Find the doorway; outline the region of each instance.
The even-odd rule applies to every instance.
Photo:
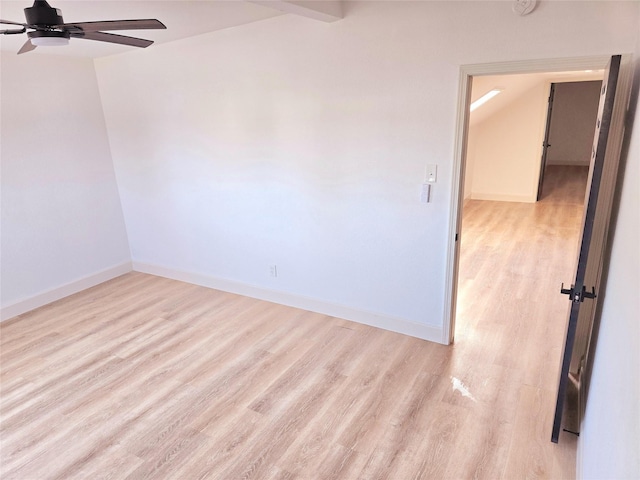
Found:
[[[456,334],[459,341],[467,340],[467,336],[492,331],[503,351],[493,362],[530,376],[528,383],[549,391],[554,390],[569,302],[560,295],[555,281],[572,278],[580,238],[594,127],[596,122],[601,82],[592,78],[602,77],[602,71],[586,73],[579,71],[473,77],[471,84],[471,105],[486,92],[498,90],[502,93],[471,112],[467,134],[458,273],[456,316]],[[553,138],[553,145],[547,145],[546,179],[540,183],[545,166],[540,161],[544,137]],[[557,90],[555,109],[547,108],[547,100],[551,103],[549,92]],[[590,131],[586,136],[574,117],[579,117]],[[550,111],[548,121],[543,114]]]
[[[597,80],[574,81],[551,83],[549,91],[545,134],[542,144],[541,164],[537,197],[538,202],[544,198],[544,180],[548,171],[555,177],[559,177],[563,173],[571,177],[572,173],[578,176],[586,175],[590,164],[594,127],[597,118],[602,78]]]
[[[468,151],[473,147],[468,141],[470,122],[469,107],[471,103],[472,85],[474,78],[483,79],[491,77],[502,76],[506,79],[513,75],[532,74],[546,75],[549,79],[564,72],[580,72],[602,70],[607,64],[610,56],[596,56],[592,57],[561,59],[535,60],[512,63],[480,64],[463,66],[460,71],[458,112],[453,177],[452,205],[450,210],[449,235],[450,240],[447,259],[445,317],[442,342],[446,344],[453,343],[456,332],[456,312],[458,276],[458,268],[460,257],[460,239],[465,192],[469,198],[470,179],[466,176]],[[541,149],[536,157],[526,164],[525,175],[520,175],[520,183],[528,186],[524,194],[515,192],[507,186],[501,192],[492,192],[492,200],[528,201],[533,203],[537,196],[540,167]],[[546,98],[539,106],[538,146],[541,146],[544,133],[544,121],[547,107]],[[486,83],[494,85],[496,78]],[[548,82],[547,92],[552,82]],[[478,169],[478,165],[470,168]],[[502,182],[503,186],[509,184]]]
[[[562,373],[559,377],[552,441],[557,443],[563,402],[568,368],[568,359],[571,358],[577,323],[579,329],[584,328],[587,347],[583,354],[588,355],[588,340],[598,295],[600,264],[605,247],[618,162],[622,143],[624,118],[630,89],[631,71],[629,57],[618,56],[607,58],[580,59],[469,66],[461,68],[461,75],[454,175],[454,190],[452,209],[450,237],[452,241],[449,249],[447,276],[450,305],[448,313],[449,324],[445,324],[445,341],[453,342],[456,313],[456,303],[461,245],[460,237],[464,201],[465,181],[465,165],[472,145],[469,141],[469,108],[474,74],[485,76],[494,73],[509,73],[594,69],[606,65],[606,82],[602,85],[588,180],[589,190],[584,203],[587,207],[579,233],[580,237],[580,259],[575,277],[575,287],[563,288],[562,293],[570,293],[571,309],[565,343],[562,347]],[[535,309],[545,305],[549,299],[557,298],[557,295],[539,295],[539,282],[523,287],[507,283],[497,290],[521,301],[510,303],[517,307],[515,313],[522,313],[522,304],[529,300],[528,308]],[[494,285],[505,270],[497,265],[483,280],[482,285]],[[511,348],[510,358],[528,358],[525,350]],[[535,387],[542,397],[547,397],[548,391],[542,384]],[[525,320],[524,325],[537,327],[538,323]],[[540,264],[535,261],[527,270],[540,268]],[[542,345],[551,337],[542,332]],[[498,314],[495,318],[508,319],[510,315]],[[580,306],[585,299],[592,299],[581,310]],[[507,229],[506,235],[514,235],[515,229]],[[508,324],[523,325],[514,320],[507,320]],[[586,292],[586,283],[596,286]],[[583,387],[579,381],[578,389],[583,395]],[[598,201],[598,190],[605,193]],[[541,312],[537,312],[531,319],[539,318]],[[515,366],[514,375],[522,377]],[[537,379],[526,378],[526,384]],[[573,350],[574,356],[582,350]],[[519,259],[528,257],[525,252]]]

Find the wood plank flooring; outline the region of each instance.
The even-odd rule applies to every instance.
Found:
[[[139,273],[131,273],[1,324],[0,479],[13,479],[379,479],[468,479],[575,478],[575,437],[564,433],[558,446],[549,441],[567,300],[558,294],[559,281],[570,282],[575,247],[566,247],[580,227],[580,204],[562,201],[555,193],[536,205],[471,201],[465,209],[459,309],[456,344],[448,347],[334,318]]]

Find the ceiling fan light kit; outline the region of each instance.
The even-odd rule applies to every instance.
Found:
[[[70,35],[68,32],[50,31],[36,31],[32,32],[28,32],[28,36],[32,45],[35,46],[63,46],[69,44]]]
[[[128,36],[112,34],[104,31],[123,30],[154,29],[166,29],[166,26],[156,19],[120,20],[99,21],[93,22],[64,23],[61,10],[50,6],[46,0],[34,0],[33,7],[24,8],[26,23],[4,20],[0,20],[0,24],[20,26],[20,29],[12,29],[0,30],[0,34],[11,35],[26,33],[29,38],[18,52],[19,55],[33,50],[39,46],[63,46],[69,43],[70,38],[77,38],[146,48],[154,41]]]

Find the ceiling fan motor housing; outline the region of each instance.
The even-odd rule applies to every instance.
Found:
[[[52,7],[44,0],[35,0],[33,6],[24,9],[24,11],[27,23],[31,25],[46,26],[55,26],[64,24],[63,18],[60,10]]]

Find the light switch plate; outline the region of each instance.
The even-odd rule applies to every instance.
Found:
[[[429,183],[436,183],[437,179],[437,165],[435,164],[429,164],[428,166],[427,164],[426,177],[426,181]]]

